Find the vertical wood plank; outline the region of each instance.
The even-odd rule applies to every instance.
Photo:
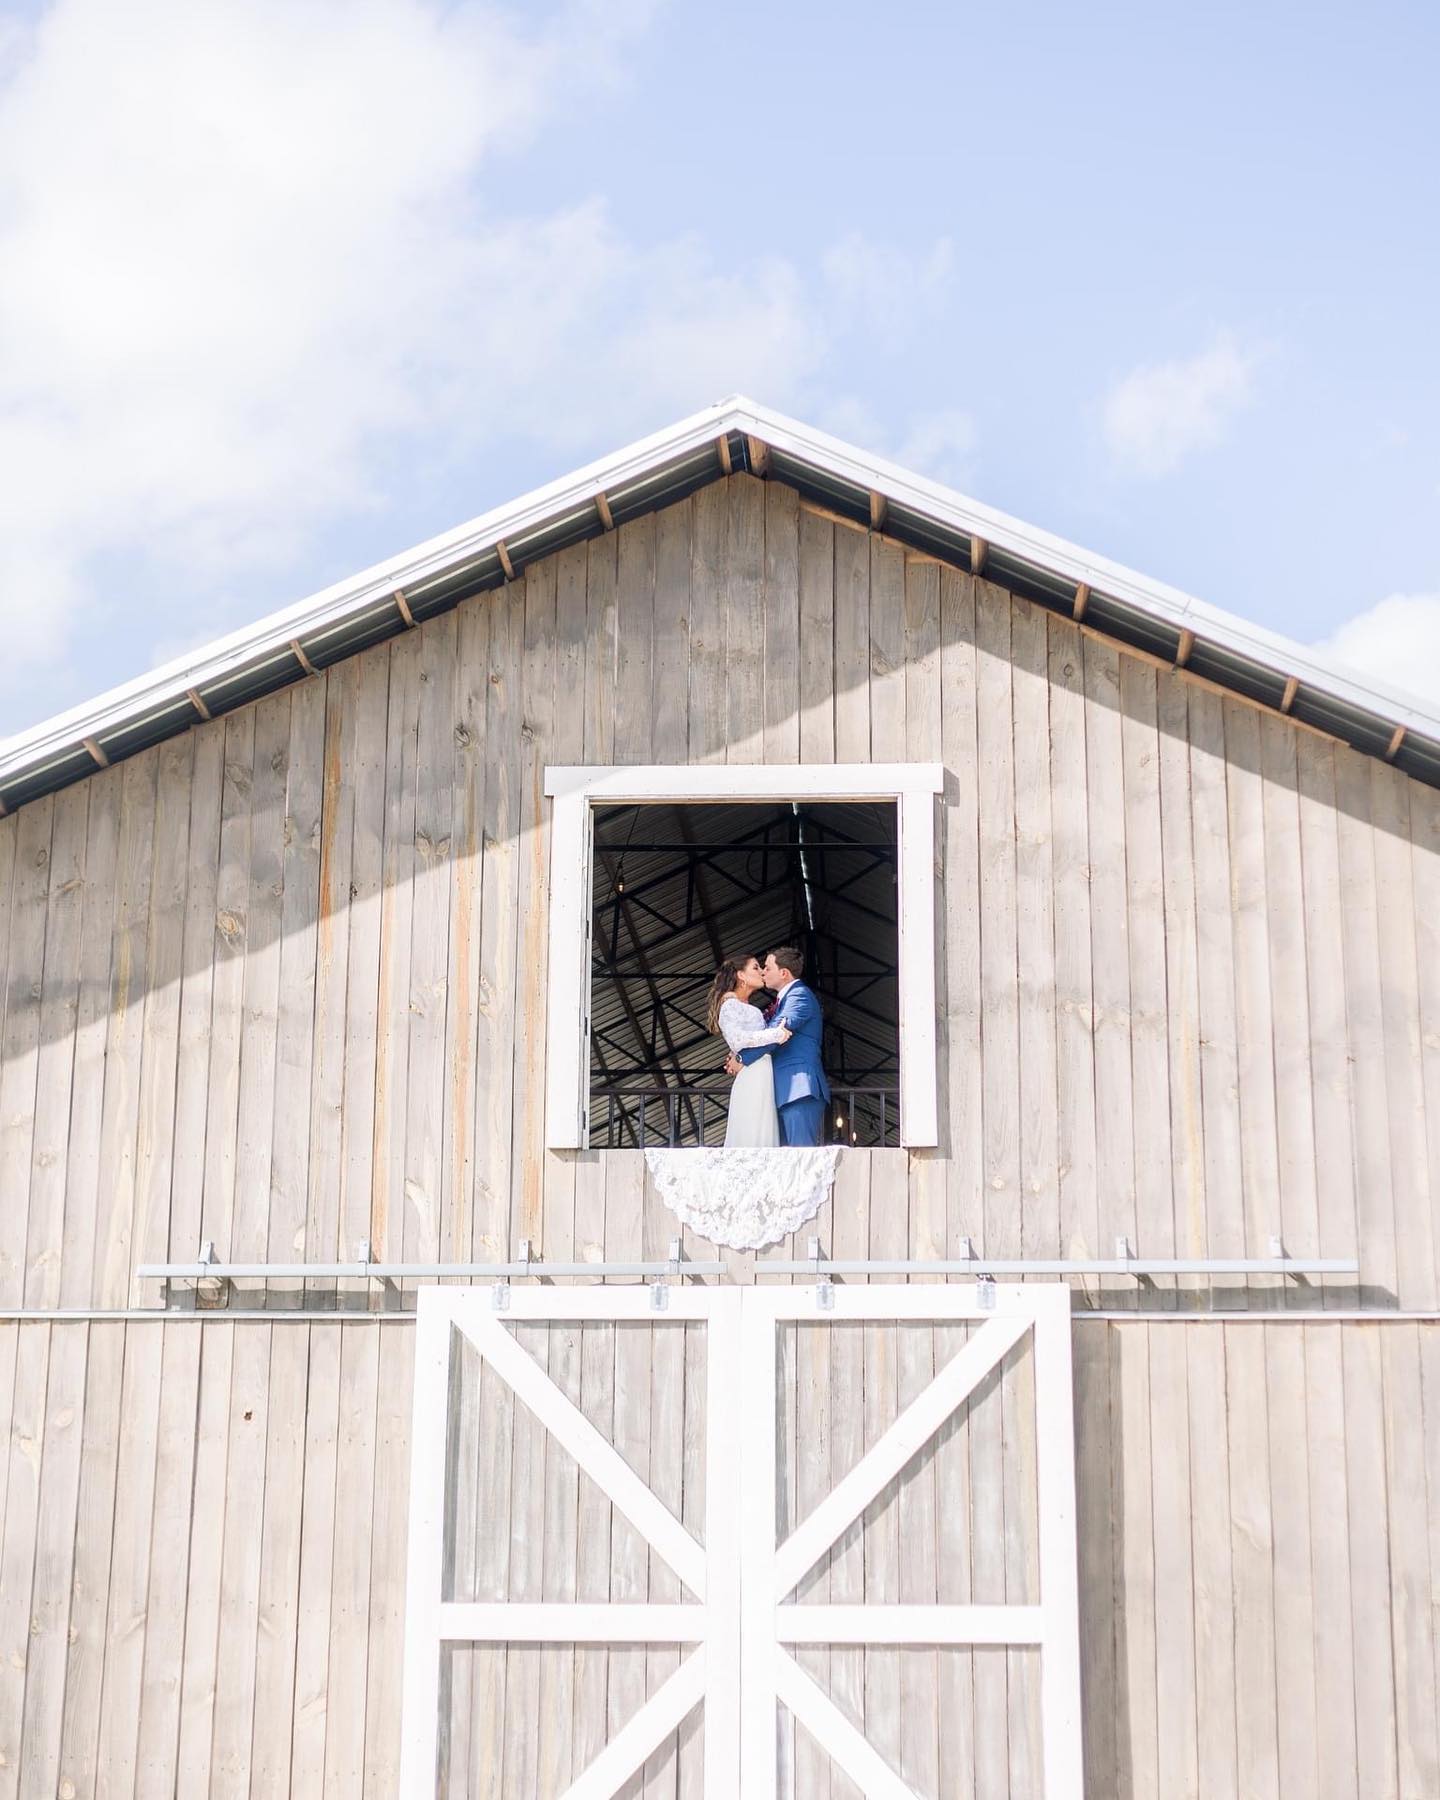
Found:
[[[272,1135],[268,1230],[268,1256],[275,1261],[303,1260],[306,1254],[311,1166],[312,1078],[315,1056],[321,836],[324,800],[325,684],[318,678],[304,682],[292,691],[282,832],[281,878],[283,885],[276,1042],[276,1083]],[[277,1283],[293,1305],[301,1296]]]
[[[1421,1040],[1410,812],[1411,780],[1398,771],[1370,758],[1370,773],[1382,1009],[1399,1297],[1402,1307],[1434,1309],[1438,1302],[1435,1272],[1434,1194],[1430,1185]]]
[[[1019,600],[1012,602],[1012,672],[1016,848],[1015,855],[1018,1006],[1021,1244],[1025,1257],[1047,1258],[1061,1255],[1057,1114],[1058,1096],[1054,895],[1055,880],[1051,844],[1049,679],[1047,621],[1043,611]]]
[[[653,754],[659,763],[681,763],[687,760],[689,717],[688,689],[690,588],[692,567],[691,501],[687,498],[657,514],[655,525],[655,557],[656,561],[652,672],[653,722]],[[556,726],[568,711],[561,671],[556,667]],[[564,643],[563,629],[556,640]],[[555,761],[570,760],[557,754]]]
[[[1173,1229],[1177,1257],[1203,1258],[1206,1242],[1204,1130],[1196,892],[1187,684],[1176,676],[1161,676],[1157,690],[1169,1087],[1170,1156]],[[1208,1299],[1208,1285],[1197,1278],[1179,1278],[1176,1285],[1186,1296],[1177,1303],[1185,1306],[1204,1305]]]
[[[1011,1259],[1021,1254],[1019,1183],[1019,1066],[1015,868],[1016,844],[1012,715],[1011,612],[1009,597],[986,582],[975,584],[978,685],[978,749],[980,845],[979,888],[983,1044],[984,1254]]]
[[[1117,1237],[1136,1238],[1134,1141],[1130,1016],[1131,1002],[1124,822],[1124,754],[1120,686],[1120,658],[1113,646],[1089,635],[1084,640],[1089,849],[1091,873],[1091,936],[1094,1044],[1096,1168],[1101,1254],[1112,1254]],[[1114,1304],[1133,1305],[1132,1283],[1125,1281],[1109,1297]]]
[[[263,1515],[271,1340],[275,1328],[266,1323],[236,1325],[232,1352],[224,1510],[224,1537],[220,1563],[218,1634],[210,1756],[210,1793],[218,1800],[247,1796],[255,1717],[257,1642],[262,1535],[257,1526]]]
[[[380,1339],[369,1614],[369,1653],[364,1702],[364,1795],[392,1796],[397,1791],[398,1777],[411,1404],[415,1344],[414,1333],[409,1329],[370,1327]]]
[[[1235,1632],[1235,1672],[1237,1753],[1246,1795],[1279,1795],[1276,1689],[1275,1614],[1264,1327],[1226,1326],[1226,1402],[1228,1415],[1232,1570],[1235,1616],[1244,1626]]]
[[[258,1529],[260,1538],[254,1715],[249,1771],[249,1791],[257,1796],[287,1792],[292,1764],[303,1496],[305,1488],[306,1413],[310,1371],[310,1327],[296,1324],[272,1332],[265,1448],[265,1491]]]
[[[310,1091],[309,1196],[304,1212],[304,1259],[311,1261],[336,1260],[355,1251],[343,1241],[346,1027],[355,808],[356,730],[361,662],[351,658],[327,673],[322,750],[315,938],[313,1060]],[[316,1291],[326,1291],[332,1284],[321,1283]]]
[[[0,1306],[21,1306],[25,1288],[25,1248],[33,1151],[43,994],[43,971],[55,800],[48,796],[22,810],[17,824],[8,952],[10,975],[0,1047],[0,1212]]]
[[[1276,1124],[1273,1009],[1271,1000],[1266,887],[1263,784],[1260,767],[1259,714],[1252,706],[1226,700],[1224,718],[1234,952],[1241,1161],[1247,1255],[1263,1255],[1271,1237],[1281,1232]],[[1254,1285],[1262,1288],[1274,1285],[1262,1277]]]
[[[140,1055],[136,1159],[136,1211],[132,1239],[134,1260],[164,1261],[168,1242],[173,1191],[173,1158],[189,839],[193,743],[188,735],[165,742],[155,754],[158,765],[153,870],[148,910],[146,956],[146,993]],[[142,1303],[140,1284],[126,1270],[129,1303]]]
[[[554,654],[556,608],[554,559],[534,566],[526,582],[523,652],[518,919],[515,985],[515,1104],[511,1150],[510,1237],[513,1245],[525,1238],[541,1244],[544,1140],[545,1045],[549,878],[548,846],[545,829],[544,768],[555,727]]]
[[[370,1239],[376,1117],[378,1006],[384,871],[385,787],[385,750],[390,699],[389,645],[360,658],[360,675],[355,704],[351,781],[354,807],[352,834],[348,936],[342,1140],[341,1246],[350,1254],[362,1240]]]
[[[105,1649],[97,1757],[99,1794],[129,1794],[134,1788],[147,1620],[152,1515],[154,1506],[163,1332],[159,1324],[129,1324],[126,1333]]]
[[[796,490],[780,482],[765,484],[762,682],[764,686],[763,759],[768,763],[797,762],[800,756],[800,666],[801,644],[799,578],[799,504]]]
[[[1150,1432],[1149,1329],[1126,1324],[1115,1331],[1111,1368],[1112,1468],[1111,1480],[1117,1539],[1114,1570],[1117,1625],[1117,1785],[1120,1792],[1158,1793],[1158,1721],[1156,1698],[1156,1640],[1157,1630],[1152,1513],[1152,1466]]]
[[[145,1639],[140,1701],[135,1793],[160,1799],[175,1792],[181,1705],[192,1510],[197,1447],[196,1434],[203,1332],[191,1326],[155,1326],[149,1329],[162,1336],[154,1511],[149,1524],[151,1551],[145,1612]]]
[[[22,1796],[54,1795],[58,1787],[69,1643],[70,1606],[74,1571],[80,1489],[89,1326],[81,1322],[50,1327],[49,1377],[34,1553],[33,1597],[27,1609],[7,1595],[7,1610],[14,1610],[28,1627],[29,1639],[25,1660],[23,1713],[17,1747],[6,1731],[7,1773],[13,1769]],[[0,1396],[6,1409],[12,1404],[5,1357],[0,1353]]]
[[[56,797],[49,860],[49,892],[42,977],[27,1230],[22,1291],[28,1306],[56,1306],[61,1282],[75,1026],[79,989],[89,791],[82,783]]]
[[[692,499],[692,540],[689,590],[688,689],[688,747],[690,760],[697,763],[725,761],[725,609],[722,591],[724,548],[729,510],[728,483],[717,482],[699,491]]]
[[[654,722],[655,515],[645,515],[618,528],[616,532],[618,651],[614,741],[615,760],[621,763],[649,763]]]
[[[453,764],[457,669],[457,619],[449,612],[422,627],[418,676],[417,759],[406,1076],[404,1185],[395,1202],[404,1209],[400,1240],[406,1260],[433,1261],[441,1255],[444,1182],[447,1018],[449,1003],[449,952],[452,857],[454,853]]]
[[[982,1124],[983,1079],[980,908],[980,820],[974,584],[972,578],[945,569],[941,574],[942,700],[942,751],[946,769],[942,837],[944,856],[943,954],[937,965],[944,973],[942,1052],[949,1104],[941,1112],[942,1144],[948,1123],[947,1195],[948,1256],[959,1257],[962,1237],[983,1241],[984,1174]]]
[[[869,760],[870,728],[870,552],[867,536],[841,528],[834,535],[834,646],[836,761]]]
[[[590,541],[587,590],[588,623],[585,734],[588,762],[607,765],[616,760],[614,739],[617,696],[619,644],[617,597],[617,549],[615,532]]]
[[[904,744],[906,692],[905,643],[905,555],[896,547],[873,535],[870,539],[869,668],[869,703],[871,726],[871,756],[876,760],[893,760],[895,746]]]
[[[799,515],[797,576],[800,629],[799,662],[800,756],[803,763],[829,763],[835,760],[834,607],[834,525],[803,507]]]
[[[1063,1255],[1080,1258],[1100,1254],[1095,1112],[1094,1025],[1092,978],[1084,640],[1077,628],[1064,620],[1049,620],[1051,811],[1055,978],[1059,1235]]]
[[[26,1750],[21,1737],[31,1625],[32,1584],[42,1485],[51,1330],[48,1323],[26,1321],[20,1329],[14,1368],[13,1399],[6,1397],[3,1455],[8,1466],[4,1484],[4,1507],[0,1522],[0,1635],[0,1793],[15,1795]]]
[[[337,1484],[342,1326],[327,1321],[309,1327],[310,1363],[304,1426],[303,1483],[299,1521],[300,1534],[293,1719],[289,1784],[292,1794],[321,1794],[324,1785],[326,1732],[329,1713],[331,1673],[331,1613],[337,1563],[337,1524],[341,1500]]]
[[[1226,1328],[1208,1326],[1195,1332],[1188,1341],[1189,1452],[1192,1468],[1202,1472],[1192,1485],[1192,1556],[1195,1597],[1196,1700],[1201,1794],[1236,1798],[1243,1792],[1237,1749],[1235,1616],[1232,1595],[1229,1440],[1226,1419]]]
[[[1166,955],[1159,753],[1155,672],[1135,657],[1121,657],[1120,693],[1125,825],[1125,859],[1128,919],[1131,1077],[1134,1132],[1136,1228],[1134,1243],[1139,1253],[1165,1257],[1176,1254],[1172,1187]]]
[[[1280,1325],[1263,1327],[1269,1434],[1274,1606],[1278,1789],[1288,1800],[1311,1800],[1318,1792],[1315,1638],[1309,1475],[1307,1462],[1305,1336],[1301,1327]]]
[[[76,1008],[69,1112],[59,1302],[68,1309],[92,1303],[96,1219],[101,1178],[100,1148],[109,1011],[121,768],[102,771],[87,782],[88,808],[79,977]]]
[[[225,760],[221,807],[219,863],[214,920],[214,972],[212,989],[201,1237],[214,1243],[221,1257],[233,1253],[232,1230],[236,1200],[237,1135],[244,1001],[250,853],[251,808],[256,710],[247,708],[230,715],[225,724]]]
[[[446,1019],[445,1205],[440,1237],[442,1255],[459,1261],[472,1259],[475,1197],[477,1086],[476,1036],[479,1004],[487,731],[490,608],[481,600],[457,609],[456,717],[454,731],[448,984],[449,996]],[[565,589],[577,598],[583,655],[585,550],[578,545],[561,558]],[[582,719],[580,676],[577,671],[571,706]],[[456,1705],[456,1721],[466,1716],[464,1707]]]
[[[761,482],[748,475],[735,475],[727,486],[728,505],[721,548],[721,596],[725,614],[724,682],[725,686],[725,760],[734,763],[761,762],[764,755],[764,692],[763,688],[765,491]]]
[[[1428,1184],[1431,1195],[1440,1194],[1440,792],[1415,784],[1410,791],[1413,899],[1421,1029],[1421,1060],[1428,1149]],[[1436,1277],[1440,1280],[1440,1243],[1436,1247]]]
[[[236,1330],[246,1330],[217,1321],[198,1331],[201,1359],[190,1526],[177,1760],[177,1789],[186,1792],[209,1792],[220,1643],[220,1623],[227,1484],[229,1468],[229,1416]]]
[[[366,1727],[371,1597],[370,1573],[374,1524],[380,1338],[388,1328],[354,1324],[341,1326],[336,1483],[336,1524],[330,1607],[330,1638],[323,1791],[328,1800],[350,1800],[362,1790],[366,1760]]]
[[[212,998],[216,964],[217,885],[219,874],[222,793],[225,775],[225,723],[218,720],[194,732],[184,913],[170,1201],[165,1248],[170,1259],[179,1260],[197,1256],[202,1238],[206,1158],[206,1121],[211,1060]]]
[[[1440,1792],[1440,1746],[1437,1742],[1435,1628],[1435,1586],[1428,1521],[1425,1459],[1416,1435],[1425,1431],[1418,1332],[1429,1328],[1403,1323],[1380,1331],[1386,1484],[1390,1531],[1390,1610],[1394,1662],[1399,1793]]]
[[[405,633],[390,644],[390,691],[385,748],[383,852],[379,906],[378,984],[376,1002],[373,1143],[368,1236],[376,1259],[403,1256],[409,1050],[410,980],[416,861],[415,843],[420,677],[423,631]]]
[[[1355,1671],[1356,1757],[1360,1795],[1398,1794],[1397,1697],[1389,1586],[1391,1553],[1382,1387],[1382,1349],[1379,1330],[1344,1332],[1342,1346],[1351,1598],[1351,1640]]]
[[[1398,1268],[1391,1160],[1377,896],[1368,761],[1357,753],[1335,747],[1335,794],[1337,810],[1346,1029],[1349,1049],[1356,1175],[1356,1221],[1361,1285],[1384,1302],[1398,1296]],[[1353,1377],[1347,1362],[1347,1384]]]
[[[1189,695],[1198,985],[1207,1235],[1207,1254],[1213,1257],[1235,1256],[1246,1238],[1241,1166],[1238,1063],[1236,1047],[1234,965],[1223,713],[1217,696],[1194,686]]]
[[[1117,1718],[1119,1695],[1115,1614],[1113,1606],[1115,1532],[1113,1528],[1111,1486],[1111,1353],[1117,1327],[1095,1323],[1074,1333],[1074,1366],[1078,1575],[1080,1598],[1083,1737],[1087,1794],[1118,1792]]]
[[[521,718],[524,592],[516,583],[491,600],[489,638],[490,669],[486,724],[486,760],[479,989],[476,1012],[476,1060],[475,1185],[473,1254],[477,1260],[505,1260],[508,1245],[513,1107],[514,1009],[519,870],[517,836],[520,826],[520,770],[515,748]]]
[[[1188,1413],[1187,1331],[1159,1326],[1149,1331],[1150,1434],[1153,1505],[1157,1747],[1157,1791],[1181,1799],[1200,1796],[1197,1728],[1194,1594],[1191,1521],[1191,1492],[1195,1472],[1184,1422]]]
[[[1308,983],[1305,936],[1306,921],[1295,732],[1278,719],[1263,718],[1261,725],[1267,908],[1279,1191],[1280,1232],[1287,1254],[1313,1257],[1319,1255]],[[1295,1306],[1306,1303],[1303,1288],[1287,1283],[1286,1299]]]
[[[1317,737],[1301,733],[1296,746],[1299,800],[1307,998],[1316,1180],[1316,1242],[1324,1256],[1357,1257],[1354,1146],[1352,1136],[1351,1073],[1347,1019],[1340,873],[1332,746]],[[1343,1284],[1326,1284],[1321,1296],[1324,1304],[1337,1304]]]
[[[270,1188],[272,1179],[283,906],[285,804],[288,771],[291,696],[287,690],[257,706],[252,774],[250,848],[238,1112],[235,1208],[230,1250],[239,1260],[264,1261],[268,1253]]]
[[[78,1799],[96,1794],[102,1687],[106,1670],[107,1616],[114,1528],[126,1326],[106,1321],[90,1326],[73,1571],[68,1628],[69,1645],[61,1735],[58,1794],[71,1788]]]
[[[1345,1408],[1342,1361],[1343,1332],[1329,1326],[1304,1326],[1304,1342],[1307,1485],[1311,1524],[1311,1578],[1318,1789],[1324,1800],[1358,1800],[1355,1677],[1348,1540]]]

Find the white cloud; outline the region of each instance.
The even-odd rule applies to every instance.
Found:
[[[1234,416],[1251,402],[1258,354],[1240,349],[1230,337],[1221,337],[1208,349],[1192,357],[1142,366],[1122,378],[1110,391],[1103,404],[1102,430],[1108,448],[1123,470],[1145,477],[1159,477],[1173,472],[1188,455],[1219,443]]]
[[[650,8],[568,0],[547,17],[427,0],[58,0],[35,24],[7,38],[0,70],[0,611],[12,694],[103,614],[135,621],[134,667],[153,644],[189,642],[252,568],[281,569],[322,526],[384,504],[385,469],[410,452],[436,467],[503,431],[590,454],[740,387],[780,405],[802,406],[845,333],[884,327],[898,339],[943,301],[950,263],[945,244],[909,259],[850,236],[810,270],[782,257],[722,268],[699,238],[628,242],[595,199],[531,219],[499,204],[515,186],[516,149],[596,83],[623,79],[624,50]],[[145,612],[132,583],[137,566],[186,572],[184,616]],[[953,419],[921,444],[942,461],[966,433]]]
[[[972,415],[960,409],[944,409],[913,414],[897,428],[888,424],[870,407],[851,395],[823,402],[817,414],[818,422],[829,432],[916,473],[963,490],[974,478],[980,436]]]
[[[1363,674],[1434,704],[1440,704],[1440,593],[1389,596],[1346,622],[1317,648]]]

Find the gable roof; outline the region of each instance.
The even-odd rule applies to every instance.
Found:
[[[1346,669],[1313,651],[737,395],[710,408],[16,736],[0,745],[0,803],[6,811],[207,719],[241,706],[508,580],[532,561],[660,507],[736,470],[774,476],[847,521],[878,526],[901,543],[988,578],[1049,608],[1077,617],[1117,639],[1379,756],[1431,785],[1440,786],[1440,710]]]

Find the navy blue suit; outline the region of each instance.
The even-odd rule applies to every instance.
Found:
[[[818,1145],[822,1138],[830,1091],[821,1062],[823,1020],[820,1005],[811,991],[797,979],[785,989],[769,1025],[786,1025],[793,1035],[787,1042],[739,1051],[739,1060],[748,1065],[762,1055],[772,1055],[775,1097],[782,1139],[786,1145]]]

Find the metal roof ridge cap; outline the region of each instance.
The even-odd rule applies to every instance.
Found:
[[[1342,663],[1328,661],[1310,646],[1092,552],[947,487],[914,474],[809,427],[748,403],[742,422],[778,449],[816,463],[840,478],[877,489],[889,499],[986,537],[991,543],[1071,579],[1086,581],[1100,596],[1118,600],[1220,643],[1255,656],[1280,675],[1296,674],[1354,704],[1393,715],[1392,721],[1422,726],[1440,737],[1440,706],[1432,709],[1422,697],[1387,687]]]
[[[150,671],[0,743],[0,781],[75,748],[86,735],[97,735],[184,700],[188,688],[204,685],[270,654],[286,651],[290,639],[332,626],[404,587],[427,579],[592,497],[595,492],[657,468],[668,458],[687,455],[729,430],[748,432],[788,454],[959,530],[984,537],[1001,549],[1149,614],[1258,661],[1278,675],[1296,675],[1339,701],[1440,738],[1440,710],[1316,655],[1313,649],[1137,572],[736,394],[229,634],[192,654]]]

